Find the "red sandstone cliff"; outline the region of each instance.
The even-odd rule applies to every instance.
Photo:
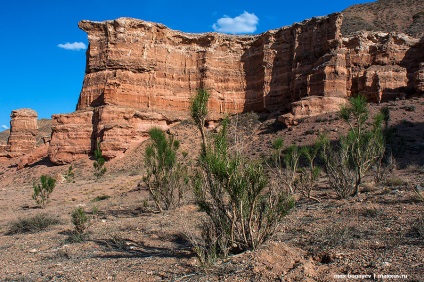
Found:
[[[53,115],[52,138],[49,150],[50,159],[57,164],[67,163],[92,151],[99,140],[105,157],[112,158],[125,152],[132,144],[144,140],[150,127],[156,125],[165,129],[176,120],[186,117],[190,99],[200,87],[208,89],[211,94],[209,107],[211,111],[210,119],[219,119],[222,115],[250,111],[288,111],[292,103],[302,99],[301,103],[294,103],[291,119],[304,115],[308,116],[336,109],[348,96],[361,92],[368,96],[369,100],[380,101],[422,90],[423,41],[405,35],[365,32],[343,39],[340,31],[342,14],[334,14],[327,17],[316,18],[282,28],[251,36],[233,36],[215,33],[189,34],[168,29],[164,25],[126,18],[102,22],[81,21],[78,26],[88,33],[89,45],[85,78],[75,114]]]

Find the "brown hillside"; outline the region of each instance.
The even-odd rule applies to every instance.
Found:
[[[367,4],[354,5],[348,8],[343,11],[344,17],[344,21],[342,27],[342,32],[345,36],[361,30],[392,32],[401,32],[416,36],[424,34],[424,1],[420,0],[381,0]]]

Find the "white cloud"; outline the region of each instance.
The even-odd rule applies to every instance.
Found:
[[[256,27],[259,21],[259,19],[255,14],[244,11],[245,12],[235,18],[231,18],[226,16],[217,20],[218,21],[212,25],[213,29],[218,32],[235,34],[246,33],[252,33],[256,31]]]
[[[57,46],[60,48],[68,50],[72,50],[76,51],[83,50],[87,49],[87,47],[85,43],[81,42],[76,42],[70,43],[68,42],[64,44],[58,44]]]
[[[9,127],[5,125],[1,125],[1,129],[2,128],[5,130],[9,129]]]

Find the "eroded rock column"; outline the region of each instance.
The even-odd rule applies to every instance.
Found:
[[[8,141],[8,149],[10,157],[14,157],[22,155],[31,151],[36,147],[36,137],[38,133],[37,118],[38,117],[37,112],[31,109],[20,109],[16,110],[13,110],[11,114],[10,129],[10,135]]]

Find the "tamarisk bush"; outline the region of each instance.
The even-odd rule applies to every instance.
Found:
[[[262,163],[246,160],[238,152],[230,152],[228,145],[227,132],[228,118],[222,122],[221,130],[209,138],[205,136],[199,162],[199,169],[192,179],[197,203],[201,210],[205,212],[207,216],[202,228],[203,244],[198,244],[195,248],[197,254],[201,261],[214,261],[215,258],[224,257],[230,254],[256,248],[270,238],[283,218],[294,205],[294,201],[283,192],[270,185]],[[199,105],[192,107],[192,116],[202,116],[202,118],[194,119],[199,128],[203,128],[202,120],[207,112],[207,100],[208,94],[203,90],[198,92],[198,96],[192,101],[199,101]],[[195,109],[199,109],[203,112],[198,114]]]
[[[164,132],[161,129],[153,128],[149,131],[149,135],[152,141],[150,145],[148,145],[145,151],[145,157],[144,161],[146,170],[146,174],[143,179],[148,188],[151,195],[159,211],[170,209],[179,205],[183,197],[184,191],[184,187],[188,185],[187,172],[186,166],[179,162],[177,158],[177,151],[179,148],[179,141],[175,140],[172,135],[167,138]]]
[[[98,142],[96,148],[96,149],[94,152],[95,162],[94,160],[93,166],[95,170],[94,174],[96,177],[98,179],[105,174],[106,170],[105,163],[106,162],[102,154],[102,150],[100,148],[100,142]]]
[[[40,184],[33,184],[33,193],[32,197],[36,202],[36,203],[40,205],[44,208],[56,184],[56,180],[46,175],[42,175],[40,178]]]
[[[350,104],[342,107],[339,114],[342,119],[348,124],[349,128],[347,135],[340,137],[340,142],[332,146],[327,138],[323,138],[323,150],[322,158],[324,159],[326,171],[330,182],[330,186],[334,188],[341,198],[345,198],[349,196],[356,196],[359,192],[359,186],[362,182],[363,178],[371,167],[384,156],[385,148],[385,141],[382,128],[382,123],[385,118],[382,113],[378,113],[374,118],[371,125],[367,125],[369,118],[369,112],[365,97],[360,96],[350,98]]]

